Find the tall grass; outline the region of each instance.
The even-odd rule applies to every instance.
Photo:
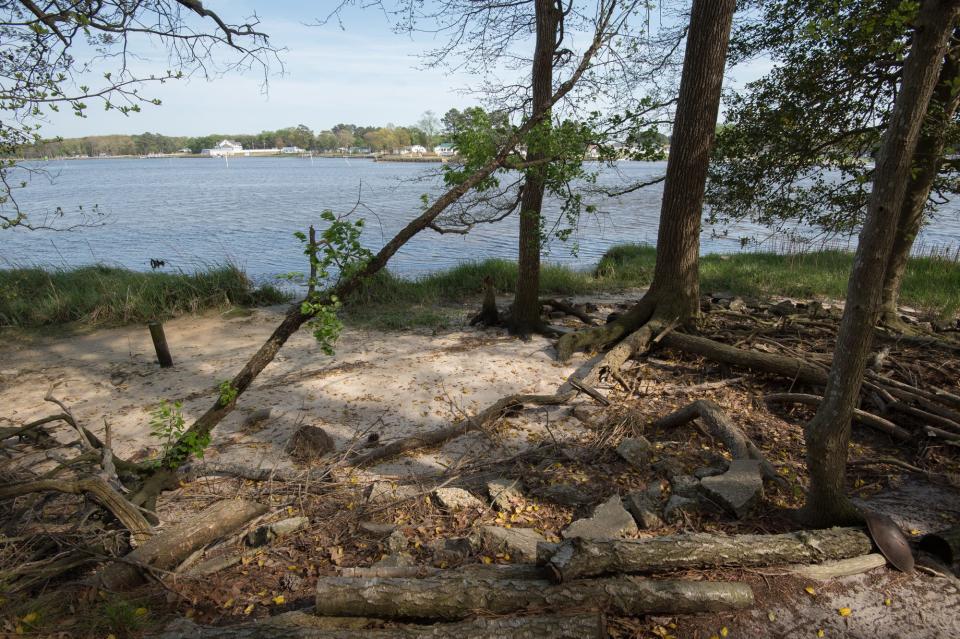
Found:
[[[167,318],[214,308],[262,305],[282,302],[288,297],[278,289],[268,286],[254,287],[241,269],[232,265],[211,268],[191,274],[174,274],[158,272],[143,273],[110,266],[98,265],[73,269],[48,271],[37,268],[23,268],[0,270],[0,326],[35,327],[78,322],[89,325],[113,325]]]

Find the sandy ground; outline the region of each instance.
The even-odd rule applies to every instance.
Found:
[[[216,430],[207,458],[271,467],[290,465],[283,449],[300,424],[323,426],[341,449],[360,437],[376,432],[382,442],[446,425],[466,413],[472,414],[509,393],[552,393],[574,368],[555,362],[549,341],[541,337],[524,342],[497,331],[467,329],[386,333],[347,329],[339,340],[334,357],[324,355],[307,329],[296,333],[238,402],[238,408]],[[61,338],[6,339],[0,343],[0,423],[20,424],[58,411],[42,400],[50,385],[56,385],[55,395],[68,404],[81,423],[102,436],[105,418],[111,424],[115,453],[135,458],[147,455],[154,444],[149,434],[150,413],[162,400],[181,401],[187,424],[203,413],[216,398],[216,384],[233,376],[269,335],[281,317],[283,308],[256,309],[251,316],[229,319],[220,316],[184,317],[164,324],[175,365],[172,369],[159,369],[146,327],[126,327]],[[477,446],[521,446],[528,435],[518,431],[495,445],[481,435],[456,439],[436,455],[422,455],[379,468],[386,473],[420,472],[454,462],[464,451],[479,452]],[[251,428],[244,424],[254,410],[271,407],[271,417]],[[571,421],[558,415],[548,426],[562,429]]]

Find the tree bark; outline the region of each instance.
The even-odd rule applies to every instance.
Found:
[[[180,619],[171,624],[155,639],[426,639],[489,639],[493,637],[516,639],[600,639],[606,636],[605,624],[600,614],[555,615],[496,618],[478,618],[456,623],[429,625],[392,625],[388,628],[376,628],[378,620],[359,618],[326,618],[299,612],[291,612],[275,616],[255,623],[224,627],[201,627],[186,619]]]
[[[960,43],[960,33],[954,28],[951,49],[945,57],[937,85],[932,96],[914,154],[913,168],[902,207],[890,258],[886,267],[882,294],[880,322],[884,325],[902,331],[907,326],[901,321],[898,311],[899,294],[912,247],[923,223],[925,207],[933,185],[942,165],[947,134],[951,127],[960,99],[960,91],[954,90],[954,83],[960,75],[960,57],[956,48]]]
[[[537,166],[528,170],[522,189],[520,210],[519,235],[518,278],[510,320],[511,332],[522,335],[541,331],[539,292],[542,221],[542,209],[545,187],[545,166]],[[544,111],[549,113],[534,130],[527,146],[527,161],[538,161],[547,158],[548,139],[551,122],[549,114],[552,90],[554,59],[557,47],[558,28],[563,15],[556,0],[535,0],[536,40],[532,69],[532,108],[533,112]]]
[[[920,130],[946,51],[949,37],[960,11],[960,0],[924,0],[916,20],[914,40],[903,70],[903,80],[878,159],[866,221],[861,232],[847,291],[847,298],[832,365],[822,403],[815,417],[806,427],[807,461],[811,480],[806,504],[800,514],[811,525],[822,526],[860,521],[861,516],[845,494],[845,469],[851,429],[850,423],[859,394],[878,316],[884,271],[888,263]]]
[[[646,573],[701,568],[766,566],[782,564],[814,563],[860,556],[871,552],[872,542],[864,530],[851,528],[836,528],[827,530],[805,531],[773,535],[720,535],[700,533],[675,535],[638,540],[603,540],[576,538],[564,541],[548,563],[556,580],[562,582],[609,573]]]
[[[322,578],[318,581],[316,608],[318,614],[336,616],[367,616],[387,618],[462,619],[477,613],[509,614],[527,610],[548,611],[599,610],[624,615],[696,613],[743,609],[753,604],[753,593],[747,584],[698,581],[652,580],[633,577],[588,580],[571,584],[555,585],[546,580],[519,580],[465,576],[461,578],[452,577],[412,579],[406,578],[377,578],[363,579],[339,577]]]
[[[611,324],[563,336],[557,344],[558,358],[564,361],[577,350],[605,347],[634,332],[652,318],[668,322],[679,321],[683,323],[697,316],[699,309],[699,280],[698,265],[702,207],[710,154],[714,139],[730,30],[736,0],[693,0],[680,88],[666,173],[657,242],[657,256],[653,279],[649,291],[635,307]]]
[[[155,568],[162,570],[172,570],[194,552],[239,528],[255,517],[264,514],[269,508],[257,503],[238,500],[223,500],[214,504],[191,519],[171,527],[154,536],[120,561],[109,564],[99,574],[99,584],[107,590],[124,591],[140,584],[145,580],[144,570]]]

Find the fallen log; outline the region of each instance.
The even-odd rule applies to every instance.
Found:
[[[465,574],[459,578],[455,576],[421,578],[360,578],[328,577],[319,579],[317,585],[316,610],[319,615],[376,617],[394,619],[463,619],[479,612],[502,615],[527,611],[607,611],[620,615],[671,614],[726,611],[746,608],[753,604],[753,593],[748,585],[739,583],[645,579],[625,576],[557,585],[542,579],[499,579]]]
[[[697,568],[766,566],[784,564],[813,563],[850,558],[870,553],[873,545],[865,531],[857,528],[834,528],[822,530],[808,530],[776,535],[722,535],[699,533],[675,535],[639,540],[611,540],[575,538],[564,541],[549,561],[553,579],[558,582],[611,573],[645,573]]]
[[[254,623],[223,627],[202,627],[187,619],[179,619],[169,625],[163,633],[154,635],[155,639],[417,639],[487,639],[500,637],[514,639],[599,639],[606,636],[605,624],[601,614],[555,615],[496,618],[478,618],[456,623],[429,625],[403,625],[391,624],[389,628],[376,628],[382,621],[363,618],[338,618],[320,617],[300,612],[282,614]]]
[[[554,299],[545,299],[540,301],[540,306],[549,306],[559,311],[567,314],[576,317],[585,324],[589,326],[595,325],[595,321],[593,317],[560,300]]]
[[[804,565],[791,568],[790,572],[806,578],[821,581],[860,574],[886,565],[886,558],[881,554],[875,553],[841,560],[825,562],[821,564]]]
[[[573,397],[573,392],[553,395],[530,395],[516,394],[502,398],[474,417],[469,417],[455,424],[425,433],[400,439],[353,458],[350,463],[356,466],[361,466],[409,451],[425,447],[435,446],[472,431],[479,430],[503,416],[509,410],[526,404],[543,405],[558,405],[566,403]]]
[[[114,591],[123,591],[143,583],[150,569],[171,570],[177,566],[194,552],[224,536],[233,532],[250,520],[267,512],[267,507],[258,503],[239,500],[222,500],[212,505],[191,519],[171,527],[156,535],[119,561],[109,564],[98,573],[97,579],[102,588]]]
[[[906,441],[912,438],[910,432],[890,421],[868,412],[860,409],[854,409],[854,420],[859,423],[868,426],[884,433],[899,441]],[[797,403],[814,406],[819,406],[823,398],[817,395],[798,393],[773,393],[764,396],[764,401],[772,403]]]

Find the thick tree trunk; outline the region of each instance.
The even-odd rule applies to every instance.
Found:
[[[521,197],[519,238],[518,277],[510,321],[511,332],[524,335],[541,330],[539,291],[542,218],[541,214],[545,188],[544,176],[546,168],[539,166],[528,170]],[[532,70],[532,108],[534,112],[549,109],[552,91],[554,57],[557,46],[558,28],[563,15],[555,0],[535,0],[536,26],[536,42]],[[527,162],[545,159],[548,143],[544,138],[548,135],[551,122],[548,115],[534,131],[527,145]]]
[[[576,350],[605,347],[634,332],[651,319],[685,322],[699,313],[699,280],[698,265],[702,207],[710,154],[714,139],[730,30],[736,0],[693,0],[682,75],[664,186],[657,242],[657,259],[652,283],[643,300],[621,318],[607,326],[590,329],[562,337],[557,344],[558,357],[565,361]]]
[[[530,610],[544,611],[599,610],[624,615],[697,613],[743,609],[753,604],[753,593],[747,584],[698,581],[650,580],[633,577],[587,580],[571,584],[555,585],[546,580],[504,579],[465,576],[461,578],[452,577],[406,578],[359,578],[329,577],[318,580],[316,610],[319,615],[377,617],[395,619],[462,619],[477,613],[509,614]]]
[[[837,528],[828,530],[804,531],[773,535],[720,535],[701,533],[685,534],[637,540],[603,540],[576,538],[565,541],[548,562],[555,579],[562,582],[609,573],[647,573],[700,568],[769,566],[781,564],[814,563],[860,556],[871,552],[872,542],[864,530],[851,528]]]
[[[858,521],[861,517],[846,495],[845,468],[853,413],[860,391],[878,312],[884,272],[888,263],[921,126],[946,53],[948,40],[960,8],[960,0],[924,0],[916,21],[915,37],[903,71],[903,80],[878,160],[866,221],[860,235],[833,361],[823,401],[815,417],[806,427],[807,460],[811,480],[806,505],[800,514],[811,524],[821,526]]]
[[[913,168],[902,207],[890,258],[886,268],[882,295],[880,324],[903,331],[905,327],[899,316],[898,309],[899,295],[911,250],[922,225],[926,204],[933,185],[942,165],[947,133],[960,102],[960,91],[955,91],[954,84],[960,75],[960,58],[957,50],[953,49],[946,55],[939,78],[928,108],[926,121],[923,125],[914,155]],[[955,28],[951,46],[960,45],[960,36]]]
[[[349,619],[319,617],[301,612],[284,613],[255,623],[224,627],[201,627],[186,619],[180,619],[171,624],[156,639],[481,639],[499,638],[524,639],[599,639],[606,637],[605,624],[600,614],[558,615],[493,618],[479,618],[456,623],[429,625],[392,625],[388,628],[377,628],[377,620],[354,618]]]

